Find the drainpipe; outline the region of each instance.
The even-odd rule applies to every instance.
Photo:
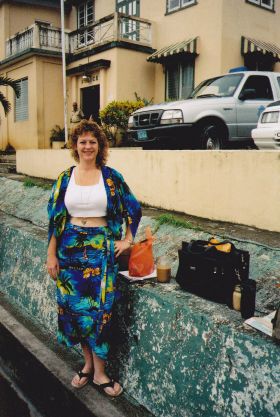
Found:
[[[63,82],[63,87],[64,107],[64,118],[65,138],[65,145],[67,144],[68,138],[67,117],[67,100],[66,79],[66,69],[65,48],[65,33],[64,12],[64,0],[61,0],[61,30],[62,50],[62,62]]]

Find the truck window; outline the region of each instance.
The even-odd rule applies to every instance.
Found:
[[[280,89],[280,77],[277,77],[277,79],[279,87]]]
[[[246,89],[254,89],[255,91],[255,95],[254,99],[257,100],[273,100],[273,95],[269,78],[266,76],[251,75],[253,76],[249,76],[244,85],[242,91]]]
[[[231,74],[223,76],[217,77],[210,79],[204,81],[196,87],[191,96],[191,98],[197,98],[201,97],[201,98],[209,96],[224,97],[229,97],[233,95],[243,77],[243,74]]]

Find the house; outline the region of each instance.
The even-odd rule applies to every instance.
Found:
[[[280,71],[280,30],[279,26],[280,0],[91,0],[87,1],[67,0],[65,4],[65,23],[66,67],[68,112],[70,114],[72,102],[77,101],[86,116],[98,119],[98,111],[112,100],[135,100],[135,94],[157,102],[165,100],[186,98],[196,84],[206,78],[226,72],[231,68],[245,65],[250,69]],[[0,107],[0,149],[5,149],[8,143],[17,149],[30,148],[48,148],[50,144],[50,131],[56,124],[63,126],[63,105],[60,0],[0,0],[0,73],[19,81],[21,96],[17,99],[10,88],[1,89],[14,107],[6,118]]]

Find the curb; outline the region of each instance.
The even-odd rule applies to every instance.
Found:
[[[81,390],[75,390],[69,383],[73,377],[73,369],[33,333],[18,320],[13,313],[13,308],[1,295],[0,304],[0,356],[3,368],[39,411],[43,410],[44,416],[49,417],[130,417],[146,417],[153,416],[148,411],[124,394],[118,398],[111,398],[101,393],[89,385]]]

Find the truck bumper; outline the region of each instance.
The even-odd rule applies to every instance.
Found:
[[[179,125],[165,125],[147,128],[139,129],[132,128],[128,130],[129,139],[130,138],[139,145],[146,145],[150,144],[157,145],[164,145],[172,147],[184,147],[184,145],[189,145],[193,142],[194,138],[194,124],[181,124]]]

